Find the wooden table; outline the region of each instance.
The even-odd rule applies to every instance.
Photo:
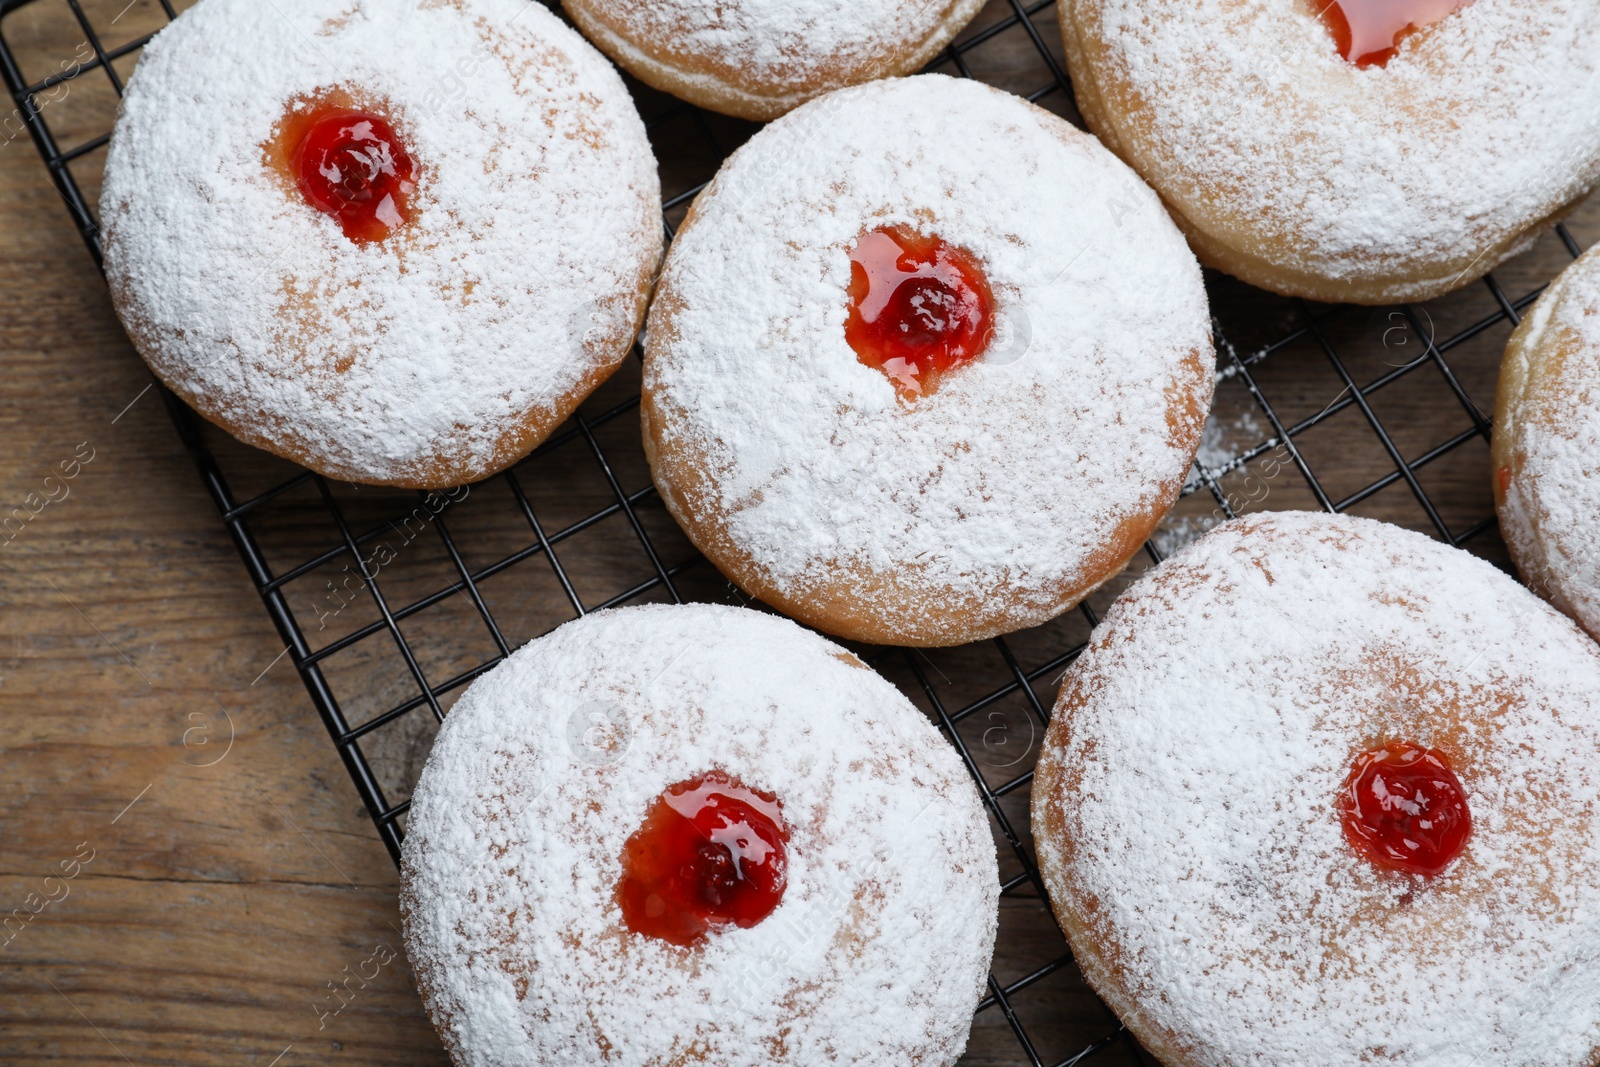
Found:
[[[0,514],[52,497],[0,550],[0,914],[20,915],[0,941],[0,1063],[94,1065],[445,1064],[399,948],[396,874],[295,675],[156,393],[112,312],[106,290],[25,134],[0,144],[0,428]],[[60,105],[68,124],[103,121],[110,102],[88,85]],[[134,27],[153,24],[152,4],[141,2],[125,19]],[[59,32],[42,13],[38,33]]]
[[[0,407],[0,514],[37,509],[0,547],[0,915],[14,915],[0,941],[0,1061],[10,1064],[431,1064],[447,1062],[419,1005],[399,943],[395,869],[377,839],[168,419],[112,313],[103,285],[25,136],[0,144],[0,357],[6,370]],[[1353,481],[1386,472],[1363,427],[1345,421],[1305,444],[1318,463],[1348,466]],[[1461,415],[1437,388],[1411,399],[1396,393],[1396,418],[1425,438]],[[1469,516],[1487,500],[1486,475],[1470,456],[1429,489]],[[1495,329],[1464,357],[1475,394],[1488,401],[1503,328]],[[1280,328],[1284,305],[1220,281],[1219,293],[1238,314],[1259,306],[1265,335]],[[1315,407],[1333,398],[1276,356],[1272,387]],[[1544,278],[1563,257],[1548,247],[1500,273],[1513,292]],[[1358,510],[1417,526],[1410,497],[1385,490]],[[1441,303],[1439,317],[1467,320],[1486,298],[1480,289]],[[1391,345],[1390,319],[1359,312],[1350,328]],[[1285,479],[1265,507],[1307,506],[1306,493]],[[1600,209],[1591,202],[1573,224],[1585,243],[1600,235]],[[1249,417],[1235,414],[1229,432],[1249,435]],[[1186,510],[1202,516],[1215,505],[1196,496]],[[1480,550],[1501,556],[1491,531]]]

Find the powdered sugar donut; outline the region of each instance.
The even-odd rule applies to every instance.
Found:
[[[517,0],[412,1],[352,6],[325,0],[202,0],[149,45],[130,83],[108,157],[102,202],[107,276],[123,324],[156,375],[197,410],[241,439],[339,479],[417,487],[452,485],[483,478],[524,456],[617,367],[637,332],[662,249],[658,182],[649,141],[619,76],[597,52],[549,12]]]
[[[1417,534],[1367,520],[1286,512],[1227,523],[1145,577],[1116,603],[1064,684],[1034,779],[1034,840],[1049,894],[1086,977],[1129,1027],[1168,1067],[1496,1064],[1533,1067],[1583,1067],[1600,1055],[1600,731],[1600,651],[1571,623],[1486,562]]]
[[[1378,303],[1428,298],[1469,283],[1521,250],[1600,182],[1600,2],[1591,0],[1333,0],[1064,0],[1058,8],[1078,106],[1092,129],[1160,191],[1203,261],[1269,290],[1324,301]]]
[[[1563,273],[1527,315],[1512,338],[1501,366],[1492,452],[1495,491],[1501,530],[1527,585],[1600,638],[1600,533],[1594,518],[1600,511],[1600,251],[1591,250]]]
[[[734,1067],[955,1063],[983,989],[997,924],[998,870],[987,818],[955,754],[904,696],[847,652],[783,619],[743,609],[705,606],[631,608],[587,616],[527,646],[467,690],[441,729],[413,799],[403,857],[401,901],[407,946],[426,1004],[455,1063],[475,1067],[544,1063],[635,1066],[700,1063]]]
[[[842,90],[802,107],[759,133],[729,161],[697,202],[672,248],[648,325],[643,410],[646,450],[666,504],[700,550],[745,590],[809,624],[856,640],[915,645],[957,644],[1035,624],[1065,610],[1123,567],[1176,497],[1196,448],[1212,390],[1212,352],[1206,298],[1197,264],[1151,190],[1089,136],[1018,98],[976,83],[928,75]]]
[[[658,0],[647,5],[620,0],[563,0],[563,5],[581,29],[616,62],[647,83],[707,109],[765,122],[826,91],[879,78],[912,73],[934,58],[981,9],[985,0],[728,0],[713,5],[693,0]]]

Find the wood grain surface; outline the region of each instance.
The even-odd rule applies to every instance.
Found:
[[[147,1065],[444,1064],[399,945],[395,870],[363,810],[139,360],[117,324],[99,276],[25,134],[0,131],[0,517],[24,513],[0,537],[0,917],[0,1059],[4,1064]],[[1370,397],[1401,456],[1414,460],[1473,421],[1431,364]],[[1335,499],[1395,472],[1395,464],[1355,405],[1296,439],[1306,462]],[[1414,327],[1390,309],[1337,311],[1321,327],[1358,382],[1372,381],[1422,352]],[[1309,417],[1339,398],[1345,384],[1315,338],[1306,337],[1255,366],[1259,384],[1287,420]],[[1417,471],[1419,483],[1457,533],[1489,515],[1486,446],[1475,439]],[[1021,1007],[1048,1063],[1109,1028],[1089,992],[1068,977]],[[486,592],[514,644],[573,614],[552,570],[519,568]],[[575,593],[590,605],[641,579],[638,548],[625,524],[611,523],[566,559]],[[1305,309],[1213,277],[1216,310],[1230,337],[1247,353],[1300,325]],[[415,635],[431,677],[448,675],[493,654],[465,597],[450,597]],[[84,56],[66,0],[41,0],[6,19],[4,33],[35,56],[34,79]],[[353,722],[393,704],[406,690],[392,656],[369,642],[328,667]],[[527,475],[530,493],[556,524],[605,504],[589,457],[558,455]],[[331,543],[320,502],[291,496],[260,516],[256,530],[278,567],[307,557]],[[1006,981],[1048,961],[1059,942],[1037,900],[1007,899],[996,971]],[[1290,461],[1265,469],[1260,461],[1222,480],[1243,509],[1315,506],[1316,497]],[[116,102],[105,80],[83,78],[46,104],[65,145],[104,133]],[[518,550],[528,539],[499,520],[505,506],[487,486],[449,518],[484,561]],[[1008,778],[1036,743],[1020,699],[974,725],[969,739]],[[1272,428],[1236,378],[1222,385],[1210,446],[1218,456],[1266,440]],[[1497,359],[1511,327],[1500,321],[1450,352],[1450,363],[1476,406],[1491,412]],[[405,796],[433,733],[424,725],[375,736],[368,752],[393,800]],[[980,75],[1020,92],[1040,88],[1038,59],[1019,31],[968,57]],[[326,610],[333,563],[288,591],[304,619],[329,618],[314,645],[360,629],[371,609]],[[926,656],[931,691],[953,706],[979,691],[981,648]],[[1495,293],[1480,284],[1426,307],[1424,328],[1442,339],[1497,310]],[[654,136],[678,145],[663,167],[669,193],[704,179],[717,154],[668,122]],[[83,6],[128,41],[164,21],[154,0],[84,0]],[[1569,257],[1553,238],[1496,275],[1514,299],[1549,278]],[[284,478],[283,464],[211,435],[242,494]],[[1351,509],[1422,530],[1432,525],[1403,478]],[[987,1012],[975,1029],[969,1065],[1023,1062],[999,1012]],[[435,587],[449,568],[437,546],[384,580],[397,603]],[[1025,662],[1044,662],[1083,637],[1084,623],[1070,620],[1014,642]],[[1170,547],[1214,519],[1217,502],[1202,491],[1182,502],[1161,535]],[[340,487],[350,514],[377,518],[410,509],[404,496]],[[640,504],[640,519],[675,561],[688,551],[658,505]],[[725,584],[703,567],[685,579],[697,595],[730,600]],[[1591,201],[1571,225],[1584,244],[1600,236],[1600,209]],[[634,443],[617,476],[630,491],[648,483]],[[603,429],[618,451],[638,427],[630,415]],[[1491,529],[1469,547],[1503,564],[1505,551]],[[92,197],[103,150],[75,166]],[[1056,55],[1055,22],[1047,10],[1035,22]],[[971,33],[1005,16],[1011,6],[993,3]],[[1022,793],[1006,798],[1006,813],[1025,827]],[[712,132],[734,144],[750,130],[731,123]],[[665,112],[667,101],[645,95],[641,108]],[[915,693],[907,667],[885,668]],[[1095,598],[1102,609],[1125,579]]]

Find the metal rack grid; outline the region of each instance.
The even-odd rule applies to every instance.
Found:
[[[498,485],[501,505],[477,509],[470,533],[454,532],[457,505],[424,495],[441,576],[431,588],[408,575],[417,552],[368,575],[362,551],[412,524],[424,508],[393,492],[348,488],[233,445],[162,388],[166,406],[385,846],[398,859],[415,759],[394,771],[374,755],[376,738],[411,722],[410,745],[421,750],[459,692],[517,645],[485,588],[506,575],[534,590],[555,621],[638,600],[733,599],[740,596],[665,528],[654,488],[644,476],[637,435],[623,433],[639,401],[626,380],[618,396],[601,389],[554,437],[512,470],[472,489],[479,501]],[[1491,423],[1450,361],[1453,350],[1515,324],[1543,286],[1512,296],[1490,275],[1487,313],[1466,316],[1448,339],[1438,341],[1429,305],[1388,310],[1383,349],[1398,330],[1408,358],[1372,375],[1349,352],[1351,311],[1243,293],[1226,279],[1209,278],[1215,304],[1249,308],[1235,319],[1218,310],[1218,411],[1178,507],[1132,571],[1161,562],[1162,551],[1259,504],[1279,485],[1291,505],[1356,510],[1394,486],[1407,492],[1421,517],[1415,524],[1454,546],[1476,541],[1496,552],[1485,469],[1475,514],[1456,522],[1424,484],[1430,467],[1489,437]],[[1027,828],[1026,796],[1037,739],[1048,722],[1052,685],[1082,650],[1104,607],[1131,577],[1120,580],[1059,621],[1009,638],[933,654],[891,648],[861,651],[933,717],[967,765],[991,817],[1002,855],[1002,929],[988,995],[979,1006],[967,1064],[1151,1061],[1087,990],[1045,903]],[[104,77],[120,97],[118,61],[137,54],[153,31],[107,46],[108,30],[132,9],[164,23],[175,16],[173,0],[117,0],[102,18],[91,0],[0,0],[0,66],[20,117],[97,263],[99,252],[94,210],[74,171],[109,141],[110,129],[62,148],[45,109],[49,95],[83,77]],[[1033,88],[1025,96],[1077,120],[1069,84],[1053,46],[1053,1],[992,0],[984,15],[930,67]],[[665,170],[678,172],[677,190],[662,205],[667,232],[725,155],[754,128],[712,116],[635,86]],[[22,7],[63,5],[93,53],[31,82],[4,20]],[[1428,403],[1460,410],[1463,426],[1442,439],[1416,445],[1379,417],[1380,395],[1431,371]],[[1306,442],[1350,411],[1389,468],[1338,490],[1358,463],[1313,461]],[[352,562],[365,614],[334,639],[315,643],[330,614],[294,590],[341,564],[347,589]],[[483,651],[442,670],[420,647],[437,626],[474,626]],[[608,522],[615,527],[603,550],[612,584],[598,593],[575,561]],[[1300,415],[1309,364],[1339,393],[1314,413]],[[314,511],[327,518],[329,537],[315,549],[285,532]],[[376,644],[393,646],[348,675],[333,665]],[[350,710],[362,682],[387,697],[366,714]],[[567,495],[599,497],[584,513],[555,516]],[[546,494],[534,485],[553,469],[555,485],[588,486],[584,492]],[[241,495],[235,483],[259,477],[262,463],[277,464],[265,486]],[[632,553],[638,574],[616,582],[618,551]],[[1229,388],[1244,390],[1232,424],[1220,414]],[[1235,345],[1234,332],[1257,333],[1275,323],[1265,344]],[[1580,246],[1563,226],[1556,231],[1566,254],[1576,258]],[[1026,727],[1029,740],[1016,758],[1013,733]],[[515,549],[479,552],[474,537]],[[987,64],[984,57],[1003,44],[1007,61]],[[1296,372],[1275,383],[1270,372],[1287,363]],[[439,606],[464,604],[452,619],[438,613]],[[290,508],[291,522],[272,520],[278,508]]]

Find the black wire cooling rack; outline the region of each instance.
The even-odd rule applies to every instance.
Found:
[[[1028,828],[1026,787],[1059,677],[1081,651],[1100,612],[1135,575],[1219,520],[1261,508],[1313,507],[1378,515],[1503,562],[1488,486],[1489,419],[1474,398],[1491,399],[1499,352],[1521,312],[1580,245],[1563,226],[1545,249],[1504,268],[1515,297],[1494,278],[1431,304],[1378,310],[1322,307],[1269,296],[1218,276],[1207,276],[1217,320],[1218,395],[1205,443],[1178,506],[1129,572],[1061,620],[1008,638],[940,652],[860,650],[933,718],[960,753],[987,806],[1001,850],[1002,930],[987,996],[979,1005],[966,1065],[1151,1062],[1085,985],[1044,900]],[[235,444],[161,389],[175,425],[387,849],[398,859],[411,788],[438,723],[464,687],[527,639],[586,612],[634,602],[740,598],[671,525],[650,483],[637,433],[637,364],[631,363],[552,438],[512,470],[478,486],[430,496],[340,485]],[[139,49],[187,3],[156,0],[0,0],[0,64],[16,109],[0,130],[5,143],[30,135],[92,254],[99,258],[93,199],[116,98]],[[1059,54],[1052,2],[994,1],[932,68],[985,79],[1078,121]],[[633,86],[662,163],[667,233],[725,155],[755,129]],[[62,102],[99,93],[106,103],[68,115]]]

